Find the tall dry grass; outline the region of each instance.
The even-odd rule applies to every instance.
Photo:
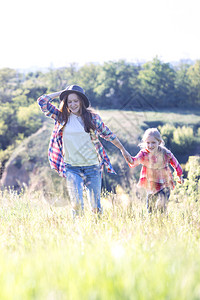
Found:
[[[24,191],[20,194],[8,190],[1,193],[0,198],[1,209],[0,214],[0,299],[43,299],[154,299],[171,299],[176,300],[200,299],[200,217],[200,206],[198,201],[194,201],[183,198],[181,192],[184,187],[178,189],[172,194],[167,214],[147,214],[144,195],[136,193],[136,189],[134,185],[131,191],[126,192],[118,186],[116,193],[102,193],[104,212],[100,217],[91,214],[87,202],[85,206],[85,215],[74,220],[71,215],[71,209],[69,204],[62,207],[49,206],[43,193]]]

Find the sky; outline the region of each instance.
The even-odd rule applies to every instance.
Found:
[[[164,62],[173,62],[188,59],[193,60],[200,59],[200,20],[199,16],[200,6],[200,0],[103,0],[99,1],[93,0],[8,0],[0,2],[0,35],[1,43],[0,68],[8,67],[16,69],[45,68],[55,68],[68,66],[76,62],[79,66],[89,63],[102,63],[108,61],[115,61],[123,59],[129,62],[139,63],[151,60],[156,56]]]

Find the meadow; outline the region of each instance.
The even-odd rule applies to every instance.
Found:
[[[25,300],[32,299],[50,300],[73,299],[91,300],[102,299],[153,299],[170,299],[177,300],[200,299],[200,206],[198,201],[190,201],[179,195],[182,188],[173,193],[168,208],[168,213],[163,215],[158,213],[151,215],[147,213],[144,198],[137,196],[133,193],[127,194],[119,187],[116,193],[103,193],[102,198],[104,213],[99,217],[92,215],[86,202],[85,209],[85,215],[72,220],[70,204],[62,207],[50,206],[45,196],[38,191],[30,193],[25,190],[18,194],[10,189],[1,193],[0,198],[1,207],[0,216],[0,300],[21,299]]]
[[[86,201],[84,216],[73,219],[71,213],[71,208],[67,198],[64,182],[54,171],[50,172],[47,156],[47,150],[52,124],[49,119],[43,129],[27,139],[20,145],[12,155],[10,163],[14,166],[18,181],[25,176],[20,177],[26,169],[26,176],[30,176],[29,187],[23,183],[21,190],[5,189],[0,192],[0,300],[69,300],[127,300],[131,299],[148,300],[187,300],[200,299],[200,206],[199,202],[200,178],[200,159],[197,155],[189,157],[189,162],[183,166],[187,176],[183,186],[177,186],[171,195],[167,213],[163,214],[156,213],[152,215],[147,213],[144,193],[136,188],[136,179],[139,169],[127,171],[125,164],[118,150],[113,145],[107,150],[115,168],[117,167],[118,176],[106,175],[115,188],[111,193],[105,188],[102,192],[103,215],[99,217],[92,215]],[[101,110],[100,114],[107,125],[114,131],[133,156],[138,150],[137,144],[144,130],[149,126],[153,127],[165,124],[171,124],[177,126],[192,126],[199,140],[199,115],[194,112],[154,112]]]

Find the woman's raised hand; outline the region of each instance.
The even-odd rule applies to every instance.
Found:
[[[63,91],[64,90],[53,93],[48,94],[49,97],[53,99],[59,97],[60,95]]]

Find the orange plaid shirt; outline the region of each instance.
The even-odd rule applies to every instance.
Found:
[[[142,168],[140,174],[140,178],[138,184],[139,187],[143,187],[150,193],[156,193],[166,187],[173,189],[175,185],[174,184],[173,176],[171,170],[169,166],[171,165],[176,171],[176,172],[179,177],[182,175],[182,169],[179,163],[170,150],[164,147],[159,146],[158,151],[154,156],[146,149],[141,150],[135,157],[132,157],[133,161],[131,164],[129,162],[129,167],[133,168],[141,164]]]

